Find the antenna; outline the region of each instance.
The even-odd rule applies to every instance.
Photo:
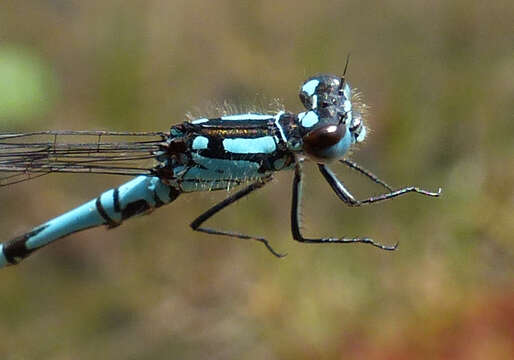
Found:
[[[342,87],[345,81],[345,77],[349,63],[350,57],[350,53],[348,53],[346,60],[346,61],[342,77],[341,78],[341,83],[340,87],[342,90]]]

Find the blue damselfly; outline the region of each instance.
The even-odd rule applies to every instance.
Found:
[[[352,145],[364,141],[367,132],[359,107],[355,105],[355,95],[344,76],[319,75],[309,78],[301,87],[299,97],[307,110],[299,113],[280,111],[274,114],[250,113],[198,119],[171,126],[170,132],[49,131],[24,133],[0,132],[0,187],[9,185],[51,173],[94,173],[128,175],[135,176],[132,180],[116,188],[106,191],[96,198],[74,209],[0,245],[0,267],[12,264],[16,264],[36,250],[56,240],[78,231],[102,225],[115,228],[125,220],[172,202],[183,193],[228,189],[234,186],[251,183],[203,213],[190,224],[193,229],[205,233],[258,241],[264,244],[270,252],[279,257],[284,256],[275,251],[265,238],[201,227],[205,221],[224,208],[267,184],[275,172],[283,170],[294,170],[292,194],[291,223],[293,240],[306,243],[366,243],[384,250],[395,250],[397,245],[390,246],[382,245],[367,237],[345,237],[305,238],[301,233],[299,216],[302,182],[302,164],[305,159],[316,163],[321,173],[336,194],[347,206],[360,206],[386,200],[411,192],[438,197],[441,191],[431,192],[411,186],[395,190],[372,173],[344,157]],[[337,161],[359,172],[387,190],[384,194],[358,201],[326,165],[332,161]],[[91,137],[95,140],[83,143],[75,143],[70,140],[80,136]],[[115,141],[118,136],[129,137],[131,141]],[[146,163],[152,159],[155,164],[150,166]]]

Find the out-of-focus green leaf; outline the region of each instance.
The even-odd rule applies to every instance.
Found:
[[[56,80],[54,75],[49,66],[35,53],[27,49],[20,47],[0,45],[0,125],[5,126],[12,123],[22,121],[27,118],[44,115],[51,107],[55,99],[55,90]]]

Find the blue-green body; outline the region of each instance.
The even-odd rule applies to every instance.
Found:
[[[15,172],[17,176],[30,178],[30,174],[57,172],[90,172],[124,174],[143,173],[126,183],[103,193],[98,197],[15,238],[0,245],[0,267],[17,263],[38,249],[56,240],[81,230],[102,225],[113,228],[132,216],[143,214],[175,200],[180,194],[200,191],[227,190],[245,183],[249,185],[211,208],[190,224],[195,231],[261,241],[274,254],[279,256],[264,238],[200,227],[202,223],[220,210],[266,184],[275,172],[294,168],[292,220],[292,231],[294,240],[311,243],[339,242],[337,243],[364,242],[389,250],[393,248],[376,244],[369,238],[330,238],[308,239],[301,236],[298,216],[301,191],[301,163],[306,158],[314,160],[337,195],[351,207],[395,197],[413,191],[432,196],[439,195],[414,188],[406,188],[377,197],[360,201],[355,199],[326,166],[327,162],[341,159],[353,144],[363,141],[366,135],[360,112],[352,107],[352,90],[344,78],[328,75],[320,75],[307,79],[300,91],[300,98],[307,111],[295,114],[282,111],[275,114],[260,114],[252,113],[224,116],[211,119],[203,118],[173,126],[169,133],[159,133],[161,140],[149,142],[137,141],[129,143],[100,143],[100,137],[119,133],[83,132],[79,134],[98,135],[98,143],[69,145],[56,143],[57,136],[77,135],[77,132],[43,132],[54,137],[53,142],[39,144],[15,142],[22,138],[42,133],[0,133],[0,171]],[[146,169],[112,166],[112,162],[122,160],[147,159],[148,155],[136,158],[135,153],[146,153],[159,162],[155,167]],[[390,187],[372,174],[350,162],[345,163],[392,191]],[[17,177],[5,176],[0,181],[7,179],[6,184],[18,182]]]
[[[115,227],[131,216],[141,214],[175,200],[179,193],[173,188],[161,182],[159,177],[139,176],[117,188],[106,191],[97,198],[86,203],[35,228],[30,232],[11,240],[12,244],[24,245],[23,248],[28,254],[37,249],[42,247],[55,240],[79,231],[105,224],[111,227]],[[9,252],[4,250],[4,244],[0,244],[0,267],[18,260],[15,256],[13,259]]]

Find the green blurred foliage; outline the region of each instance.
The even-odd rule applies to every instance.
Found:
[[[352,54],[348,77],[370,106],[367,123],[372,130],[368,140],[351,157],[397,186],[412,184],[445,191],[439,200],[413,196],[370,207],[349,210],[337,200],[312,166],[306,166],[305,233],[332,235],[367,235],[386,243],[401,242],[398,252],[388,254],[366,246],[311,246],[294,243],[288,230],[291,173],[280,174],[270,186],[211,220],[211,225],[267,236],[277,248],[290,254],[278,261],[257,244],[192,233],[187,223],[226,193],[184,195],[168,207],[130,221],[115,230],[96,229],[77,234],[38,253],[19,266],[0,271],[0,353],[3,359],[195,359],[199,358],[238,359],[509,359],[514,357],[513,222],[514,206],[514,60],[513,5],[512,1],[476,2],[470,0],[418,2],[406,1],[269,1],[121,1],[3,0],[0,5],[0,115],[12,111],[4,100],[19,95],[19,104],[11,119],[2,120],[2,130],[52,129],[164,130],[185,119],[184,113],[228,100],[238,106],[280,97],[287,110],[300,111],[297,91],[304,78],[318,72],[341,73],[347,53]],[[6,240],[126,180],[118,177],[55,175],[0,189],[0,227]],[[381,191],[357,175],[342,170],[338,173],[359,197]],[[15,87],[7,82],[4,69],[16,70]]]
[[[37,55],[31,53],[25,49],[12,47],[5,44],[0,43],[0,124],[3,126],[14,126],[15,122],[30,118],[34,119],[39,116],[44,115],[52,105],[55,97],[55,86],[56,82],[50,70]]]

